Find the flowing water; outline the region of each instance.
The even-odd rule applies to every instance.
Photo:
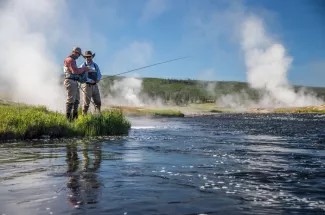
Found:
[[[128,136],[93,140],[65,140],[0,144],[0,214],[120,214],[125,215],[146,214],[325,214],[325,115],[302,114],[298,115],[284,114],[219,114],[214,116],[179,118],[157,118],[153,119],[139,118],[131,119],[132,127]]]

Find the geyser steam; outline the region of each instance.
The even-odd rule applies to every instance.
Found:
[[[144,106],[159,107],[163,107],[164,105],[161,99],[159,98],[152,98],[143,92],[142,91],[143,85],[142,79],[134,77],[125,77],[119,80],[114,80],[113,84],[110,87],[110,94],[106,96],[103,100],[105,104],[115,105],[134,106]]]
[[[245,91],[235,94],[223,96],[217,100],[217,105],[241,108],[256,107],[294,107],[314,105],[319,105],[325,103],[321,99],[316,97],[315,93],[309,92],[305,89],[300,89],[297,93],[295,90],[288,82],[287,75],[293,60],[290,56],[287,55],[285,47],[280,43],[276,41],[268,35],[264,27],[263,21],[258,17],[254,15],[242,18],[240,44],[244,53],[247,77],[247,80],[251,88],[255,89],[259,92],[260,98],[258,102],[252,100]]]
[[[64,1],[40,0],[31,0],[27,1],[11,0],[4,3],[0,9],[0,48],[1,52],[0,63],[1,64],[0,75],[1,85],[6,86],[2,93],[9,95],[16,101],[32,104],[38,104],[45,105],[55,110],[61,109],[65,102],[57,102],[64,97],[63,86],[60,85],[57,72],[61,70],[60,66],[56,65],[52,54],[51,47],[56,40],[56,31],[52,29],[57,29],[58,25],[57,18],[60,13],[60,8],[64,5]]]
[[[318,105],[322,103],[322,101],[311,94],[303,91],[295,92],[292,86],[289,85],[287,78],[287,72],[289,71],[292,60],[292,58],[286,55],[286,51],[283,45],[273,40],[266,34],[262,20],[254,16],[249,16],[242,24],[242,35],[241,46],[245,55],[245,61],[247,72],[247,79],[251,87],[260,90],[264,90],[266,91],[261,101],[263,105],[274,106],[295,106]]]

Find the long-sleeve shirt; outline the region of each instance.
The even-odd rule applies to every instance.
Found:
[[[98,65],[96,63],[92,62],[89,64],[86,62],[85,62],[79,67],[83,68],[88,67],[94,68],[92,69],[95,70],[97,73],[97,80],[98,82],[101,78],[102,77],[101,72]],[[88,73],[87,75],[87,82],[90,83],[92,79],[88,78]],[[88,72],[92,72],[92,70],[91,70]]]
[[[78,68],[76,62],[77,61],[70,56],[66,58],[64,62],[64,67],[68,69],[71,73],[77,75],[81,74],[86,71],[86,68]]]

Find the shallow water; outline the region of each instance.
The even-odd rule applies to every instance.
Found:
[[[127,137],[91,140],[76,140],[32,142],[0,145],[0,214],[124,214],[289,214],[325,214],[325,115],[257,114],[221,114],[210,117],[180,118],[157,118],[153,119],[139,118],[131,119],[133,127]]]

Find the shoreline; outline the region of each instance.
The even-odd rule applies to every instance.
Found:
[[[105,110],[100,113],[102,114],[95,114],[81,115],[81,109],[79,109],[79,117],[70,122],[66,118],[65,114],[48,110],[45,106],[38,106],[22,104],[16,105],[16,103],[4,103],[0,102],[0,117],[3,123],[0,124],[0,142],[11,140],[15,140],[48,139],[62,138],[85,137],[108,136],[127,135],[131,126],[130,122],[126,119],[124,114],[118,110]]]
[[[325,114],[325,105],[313,106],[298,107],[294,107],[262,108],[250,108],[242,109],[228,108],[224,108],[218,107],[210,103],[204,104],[193,104],[186,106],[178,106],[154,107],[148,107],[126,106],[110,106],[114,109],[116,108],[120,110],[127,116],[137,116],[168,117],[189,117],[208,116],[212,116],[220,114],[238,114],[242,113],[247,114],[271,114],[294,113],[292,114],[306,113]]]
[[[4,142],[10,140],[17,140],[15,141],[36,139],[43,140],[61,138],[113,136],[120,135],[127,135],[131,125],[127,118],[128,117],[177,118],[207,117],[222,114],[325,114],[325,105],[301,107],[283,108],[252,108],[244,110],[240,110],[220,108],[211,103],[205,104],[194,104],[181,107],[182,106],[152,107],[113,106],[106,105],[100,114],[90,114],[83,116],[80,108],[79,118],[70,123],[66,119],[64,113],[53,112],[42,106],[37,106],[21,104],[18,107],[15,102],[0,100],[0,118],[5,122],[0,125],[0,142]]]

